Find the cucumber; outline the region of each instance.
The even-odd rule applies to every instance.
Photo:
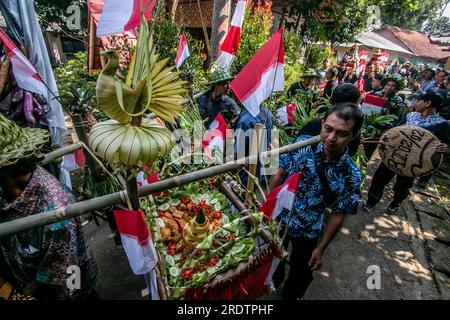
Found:
[[[214,206],[214,207],[216,211],[220,211],[222,207],[220,203],[216,203]]]
[[[158,207],[158,210],[164,211],[168,210],[170,206],[169,203],[165,203],[161,205]]]
[[[175,261],[179,261],[181,258],[182,254],[180,253],[176,253],[178,254],[174,254],[173,257]]]
[[[164,228],[165,226],[165,224],[163,220],[159,218],[156,219],[156,220],[160,228]]]
[[[219,199],[215,198],[213,198],[210,202],[211,205],[213,205],[217,203],[218,203]]]
[[[166,262],[172,267],[175,266],[175,262],[174,258],[170,255],[166,255],[165,258]]]
[[[236,254],[237,253],[241,251],[245,248],[245,244],[238,244],[234,246],[233,246],[231,250],[231,252]]]
[[[225,225],[229,223],[229,219],[227,215],[223,214],[222,215],[222,225]]]
[[[178,276],[180,273],[180,269],[176,267],[171,267],[169,270],[170,275],[173,277],[178,277]]]
[[[174,207],[178,206],[181,202],[179,199],[172,199],[167,203],[171,206]]]

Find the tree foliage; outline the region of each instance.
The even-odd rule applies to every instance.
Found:
[[[82,40],[87,31],[87,0],[34,0],[37,17],[43,29],[47,29],[49,28],[57,32]],[[70,17],[72,12],[67,10],[71,6],[78,6],[80,10],[80,29],[76,30],[72,30],[67,26],[67,22]]]
[[[450,18],[448,17],[442,17],[444,16],[433,19],[427,22],[424,26],[421,31],[429,35],[437,33],[441,33],[443,32],[450,31]]]
[[[379,6],[381,11],[381,19],[384,24],[392,25],[411,30],[417,31],[421,31],[426,21],[431,21],[439,16],[445,4],[449,0],[370,0],[370,4]]]
[[[357,35],[364,30],[367,24],[367,18],[366,11],[367,5],[365,0],[336,0],[332,1],[326,0],[306,0],[304,1],[294,2],[287,15],[285,25],[287,29],[297,33],[303,38],[303,45],[306,46],[311,42],[322,41],[328,41],[333,44],[354,41]]]

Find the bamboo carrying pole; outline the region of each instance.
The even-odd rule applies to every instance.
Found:
[[[122,203],[126,203],[127,198],[125,191],[120,191],[115,193],[95,198],[72,204],[62,208],[25,217],[0,224],[0,237],[2,237],[56,222],[82,215],[91,211],[100,209]],[[219,175],[229,171],[241,168],[250,161],[254,161],[258,156],[251,156],[249,157],[240,159],[220,165],[173,177],[157,182],[139,188],[139,196],[143,197],[153,193],[159,192],[213,176]],[[262,153],[262,158],[272,157],[281,154],[287,153],[312,144],[318,143],[320,139],[319,135],[311,138],[273,150]]]
[[[257,173],[258,164],[260,161],[260,157],[262,148],[261,143],[262,136],[262,132],[265,126],[259,123],[255,125],[255,129],[252,136],[253,142],[256,140],[256,143],[252,143],[250,155],[255,155],[259,158],[254,163],[249,164],[249,171],[252,176],[260,177]],[[252,196],[254,189],[254,182],[253,178],[249,175],[247,179],[247,189],[246,202],[252,202]]]

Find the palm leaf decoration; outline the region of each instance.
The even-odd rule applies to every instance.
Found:
[[[142,119],[145,112],[152,112],[165,121],[172,123],[182,113],[181,94],[188,91],[182,87],[186,82],[179,79],[180,72],[173,72],[174,66],[168,66],[169,59],[161,59],[155,53],[152,36],[155,22],[154,17],[150,25],[146,21],[143,13],[146,9],[142,8],[138,40],[133,54],[133,58],[125,82],[115,75],[119,66],[119,58],[117,52],[110,50],[101,53],[108,59],[107,63],[98,78],[96,88],[96,94],[99,106],[102,110],[111,120],[99,123],[93,127],[89,139],[90,146],[98,156],[111,162],[124,164],[128,167],[134,167],[150,163],[170,152],[174,142],[171,133],[162,123],[155,120]],[[161,7],[157,6],[156,18]]]

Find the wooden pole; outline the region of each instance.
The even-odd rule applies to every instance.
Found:
[[[257,157],[256,163],[250,163],[249,167],[249,171],[252,176],[258,177],[257,170],[258,164],[260,161],[261,147],[262,133],[265,126],[258,123],[255,127],[251,141],[251,150],[250,155],[254,156],[255,154]],[[254,182],[253,178],[249,174],[247,182],[247,188],[246,201],[252,204],[252,197],[254,189]]]
[[[0,224],[0,238],[8,235],[17,233],[45,225],[68,219],[96,210],[122,203],[126,203],[125,191],[120,191],[115,193],[95,198],[72,204],[62,208],[25,217]],[[256,160],[256,156],[243,158],[230,162],[224,164],[177,176],[147,185],[139,188],[139,197],[143,197],[150,194],[166,190],[179,186],[241,168],[250,160]],[[262,159],[294,151],[300,148],[320,142],[320,136],[316,136],[311,138],[289,145],[262,153]]]
[[[211,58],[212,53],[207,30],[204,20],[200,2],[200,0],[197,0],[197,2],[199,13],[203,31],[204,34],[206,47],[209,55]]]

